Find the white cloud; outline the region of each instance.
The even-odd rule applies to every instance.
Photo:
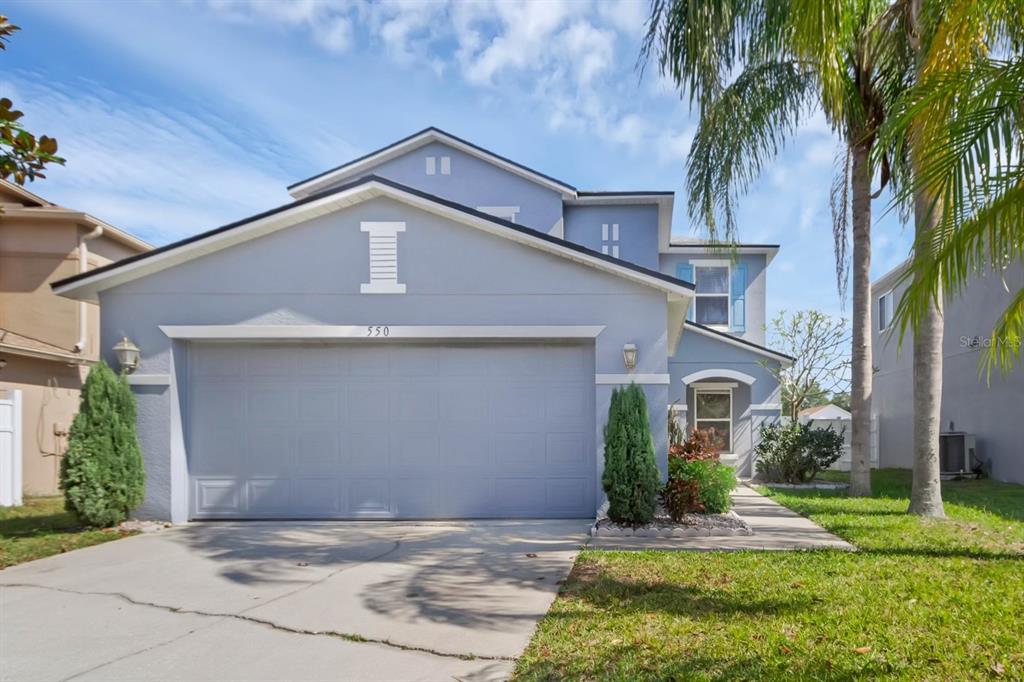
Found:
[[[91,86],[87,95],[49,82],[45,88],[21,80],[0,82],[3,92],[17,92],[19,104],[34,127],[56,137],[68,166],[54,168],[32,190],[55,202],[93,214],[156,244],[166,242],[287,202],[287,176],[274,174],[275,158],[224,136],[220,122],[202,112],[186,113],[163,104],[158,108]]]

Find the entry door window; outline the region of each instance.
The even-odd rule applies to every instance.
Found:
[[[695,394],[695,427],[699,430],[712,433],[712,439],[720,453],[732,453],[732,394],[730,390],[706,390],[696,389]]]
[[[719,265],[709,266],[697,265],[694,269],[696,290],[695,315],[698,324],[727,329],[729,325],[730,274],[728,265]]]

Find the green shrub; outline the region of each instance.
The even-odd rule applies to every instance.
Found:
[[[629,387],[613,390],[609,412],[608,421],[604,430],[604,467],[602,483],[609,502],[608,517],[617,523],[637,525],[649,523],[653,519],[656,508],[660,475],[656,463],[645,395],[640,387],[632,383]]]
[[[756,468],[759,477],[768,482],[780,482],[798,484],[813,480],[817,473],[827,468],[840,458],[844,445],[844,432],[837,433],[830,427],[825,429],[813,428],[795,421],[784,423],[772,423],[761,428],[761,439],[756,448],[757,459]]]
[[[135,425],[136,412],[134,397],[124,377],[119,377],[101,360],[91,370],[82,388],[79,412],[74,418],[70,431],[67,451],[61,463],[61,486],[64,492],[66,509],[74,513],[86,524],[103,527],[114,525],[126,519],[131,511],[143,502],[145,473]]]
[[[668,462],[668,480],[662,491],[662,500],[671,518],[679,522],[685,514],[694,512],[713,513],[724,513],[731,508],[731,492],[736,488],[736,478],[733,469],[719,461],[712,434],[695,429],[684,442],[670,446]]]

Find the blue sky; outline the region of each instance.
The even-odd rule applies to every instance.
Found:
[[[87,211],[158,245],[288,202],[285,186],[433,124],[584,189],[668,189],[677,191],[675,233],[694,234],[685,209],[684,162],[696,124],[688,105],[652,67],[641,81],[635,67],[648,3],[568,1],[508,2],[266,2],[197,0],[183,3],[8,2],[3,12],[23,29],[0,57],[0,94],[15,99],[30,129],[56,136],[69,163],[30,188],[60,204]],[[838,315],[828,200],[837,142],[819,114],[813,117],[739,205],[742,241],[783,245],[769,273],[769,312],[813,307]],[[911,235],[886,208],[885,198],[876,201],[874,276],[880,275],[906,257]]]

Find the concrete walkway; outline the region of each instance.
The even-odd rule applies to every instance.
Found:
[[[762,550],[804,550],[828,548],[855,551],[855,546],[828,532],[813,522],[744,485],[740,485],[733,494],[734,511],[751,526],[754,534],[749,536],[675,538],[609,537],[593,537],[588,544],[588,548],[629,550],[650,549],[709,551]]]

